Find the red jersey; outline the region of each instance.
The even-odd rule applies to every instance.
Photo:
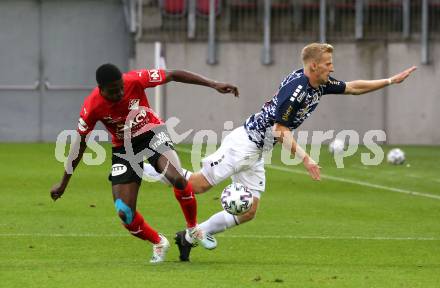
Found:
[[[106,99],[101,95],[97,86],[84,101],[80,114],[77,131],[82,135],[87,135],[94,127],[97,121],[101,121],[112,136],[112,142],[114,147],[121,146],[124,144],[124,133],[130,128],[132,137],[136,136],[150,129],[154,125],[162,124],[163,122],[158,116],[153,113],[150,107],[145,90],[147,88],[156,86],[165,83],[165,70],[153,69],[149,70],[143,69],[128,72],[123,74],[123,84],[124,94],[122,99],[117,102],[112,102]],[[130,119],[125,123],[130,112]]]

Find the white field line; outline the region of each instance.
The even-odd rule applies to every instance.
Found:
[[[304,240],[357,240],[380,241],[440,241],[440,238],[432,237],[392,237],[378,236],[374,237],[358,236],[346,236],[342,237],[334,236],[314,236],[292,235],[223,235],[215,235],[219,238],[256,239],[281,239]],[[115,238],[132,237],[128,234],[105,234],[83,233],[68,233],[64,234],[54,233],[5,233],[0,235],[1,238],[16,237],[30,237],[67,238]],[[171,233],[164,233],[167,235],[174,235]]]
[[[327,179],[335,181],[348,183],[368,187],[373,188],[390,191],[392,192],[401,193],[409,195],[422,197],[440,200],[440,195],[436,195],[427,193],[408,190],[387,186],[375,184],[363,181],[354,180],[340,177],[332,176],[323,174],[320,176],[324,179]],[[291,173],[295,173],[304,175],[308,175],[308,172],[295,170],[273,165],[268,165],[267,167],[275,170],[287,172]]]
[[[418,179],[423,179],[423,181],[429,181],[440,182],[440,180],[436,178],[428,177],[421,175],[420,175],[405,173],[405,176],[408,177]],[[368,173],[371,175],[373,175],[377,173],[377,171],[373,171],[368,168],[371,166],[357,165],[353,165],[349,167],[351,168],[350,169],[354,168],[355,169],[361,169],[363,170],[362,173]],[[396,176],[401,175],[400,172],[402,171],[382,171],[379,173],[392,176]]]
[[[324,179],[347,183],[368,187],[383,190],[410,195],[440,200],[440,195],[436,195],[422,192],[415,191],[403,189],[387,186],[375,184],[363,181],[354,180],[346,178],[327,175],[321,173],[321,177]],[[275,165],[266,165],[267,168],[290,173],[294,173],[304,175],[308,175],[308,172],[305,171],[301,171],[289,168],[279,166]],[[180,148],[177,150],[185,153],[191,153],[192,150]]]

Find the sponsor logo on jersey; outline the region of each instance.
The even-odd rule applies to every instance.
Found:
[[[147,70],[149,74],[150,82],[161,82],[162,78],[161,80],[161,74],[160,74],[158,69],[150,69],[152,70]]]
[[[159,133],[154,136],[158,139],[154,142],[154,143],[150,145],[150,148],[154,150],[158,150],[157,149],[160,145],[168,143],[168,145],[171,145],[172,147],[172,142],[171,140],[166,133],[162,132]]]
[[[140,110],[138,114],[132,119],[126,120],[126,122],[124,123],[117,124],[116,133],[116,134],[119,139],[123,139],[124,137],[124,131],[130,129],[131,129],[144,122],[148,121],[147,116],[147,112],[144,110]]]
[[[128,109],[130,110],[134,110],[139,109],[139,105],[140,99],[131,99],[129,103]]]
[[[297,97],[297,101],[300,102],[303,100],[306,94],[306,92],[304,91]]]
[[[127,166],[126,166],[122,164],[115,164],[113,165],[112,166],[112,170],[111,175],[114,176],[118,176],[124,174],[127,170]]]
[[[291,113],[293,109],[293,108],[290,104],[287,110],[286,110],[282,116],[282,120],[287,121],[288,121],[289,117],[289,116]]]
[[[329,80],[329,82],[327,83],[334,85],[340,85],[340,81],[334,80]]]
[[[313,95],[313,99],[311,103],[308,105],[313,105],[319,102],[319,99],[320,93],[316,92],[318,93],[316,93]]]
[[[299,117],[301,117],[301,118],[307,115],[310,109],[310,107],[308,107],[301,109],[298,113]]]
[[[86,122],[84,121],[82,117],[80,117],[78,121],[78,129],[82,132],[84,132],[88,130],[88,126]]]

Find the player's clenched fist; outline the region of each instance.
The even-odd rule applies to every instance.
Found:
[[[238,88],[236,86],[229,84],[225,83],[215,82],[213,86],[214,89],[221,93],[230,93],[234,94],[235,98],[239,96]]]

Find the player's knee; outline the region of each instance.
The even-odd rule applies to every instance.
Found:
[[[115,207],[118,214],[118,215],[125,224],[129,225],[133,220],[133,210],[126,204],[121,199],[117,198],[115,202]]]
[[[257,211],[256,207],[252,207],[249,211],[242,215],[238,216],[240,224],[250,221],[256,218]]]
[[[201,173],[195,173],[190,177],[189,181],[191,184],[193,188],[194,193],[198,194],[203,193],[209,190],[212,186]]]
[[[196,183],[192,184],[192,185],[194,193],[198,194],[203,193],[209,190],[212,186],[209,184],[197,183]]]
[[[240,218],[240,222],[245,222],[250,221],[254,219],[255,219],[256,215],[256,211],[251,209],[251,210],[246,213],[242,215],[242,218]],[[245,221],[242,221],[243,220]]]

